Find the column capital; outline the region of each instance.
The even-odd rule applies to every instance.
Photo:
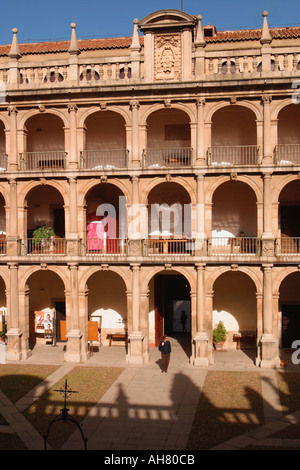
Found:
[[[78,110],[78,108],[76,104],[74,103],[69,103],[68,106],[68,112],[77,112]]]
[[[264,272],[270,271],[268,272],[272,271],[273,266],[275,265],[272,264],[262,264],[262,268]]]
[[[196,98],[196,105],[197,107],[201,107],[205,106],[206,102],[205,98]]]
[[[9,116],[13,115],[17,115],[18,114],[18,110],[16,106],[10,106],[7,108],[8,114]]]
[[[141,267],[141,264],[137,263],[134,263],[130,264],[130,267],[132,271],[140,271]]]
[[[272,96],[268,94],[264,94],[266,95],[262,95],[261,100],[262,104],[270,104],[272,100]]]
[[[139,109],[140,105],[139,101],[137,100],[131,100],[129,103],[131,110],[136,109],[136,110]]]

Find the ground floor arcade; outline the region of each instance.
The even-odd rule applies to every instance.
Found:
[[[66,265],[20,265],[12,263],[1,268],[0,287],[0,301],[7,318],[7,337],[6,358],[10,361],[20,361],[30,357],[35,345],[48,342],[44,330],[48,325],[38,325],[39,314],[52,314],[51,327],[54,331],[55,341],[64,343],[64,357],[67,362],[84,362],[89,358],[91,341],[109,348],[113,334],[117,334],[118,345],[125,347],[127,363],[144,365],[149,359],[149,351],[157,346],[163,334],[174,335],[184,338],[190,363],[195,366],[207,366],[213,363],[213,351],[212,330],[219,320],[223,321],[227,330],[225,349],[250,348],[255,352],[255,364],[264,367],[274,367],[280,363],[281,350],[292,348],[293,341],[300,339],[300,295],[299,291],[300,273],[297,267],[277,266],[270,264],[247,266],[238,265],[216,266],[202,264],[181,266],[170,265],[152,266],[135,263],[130,265],[100,265],[86,266],[70,263]],[[97,336],[91,340],[91,323]],[[237,342],[236,333],[242,334],[242,342]],[[186,321],[182,322],[183,311]]]

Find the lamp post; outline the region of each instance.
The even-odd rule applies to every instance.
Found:
[[[44,450],[47,450],[47,440],[52,426],[59,421],[61,421],[65,422],[69,421],[76,425],[80,431],[82,439],[84,443],[84,450],[87,450],[87,441],[88,439],[84,437],[84,435],[80,425],[73,417],[69,415],[69,409],[67,408],[66,399],[67,401],[67,396],[72,394],[75,393],[79,393],[76,391],[74,391],[69,388],[67,382],[67,378],[65,381],[65,385],[63,388],[55,390],[54,391],[61,393],[64,395],[64,406],[60,411],[62,412],[54,418],[49,424],[46,435],[44,435]]]

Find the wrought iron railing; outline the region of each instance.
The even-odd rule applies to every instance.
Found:
[[[169,168],[188,167],[192,166],[193,162],[193,149],[189,147],[184,147],[182,148],[176,148],[154,149],[148,148],[143,151],[143,166],[146,168]]]
[[[282,237],[276,239],[275,248],[275,252],[276,256],[285,255],[300,255],[300,237]]]
[[[239,146],[213,146],[208,149],[207,160],[209,166],[218,166],[222,167],[231,166],[246,166],[257,165],[259,162],[259,147],[255,145],[241,145]]]
[[[84,255],[113,256],[111,255],[126,256],[127,254],[127,249],[128,247],[126,239],[116,238],[109,238],[105,239],[95,237],[97,238],[89,238],[82,240],[82,247],[81,254]]]
[[[300,164],[300,144],[279,144],[275,147],[274,152],[274,159],[276,164],[279,165],[291,165]]]
[[[50,239],[37,239],[29,238],[20,240],[20,247],[19,252],[20,256],[45,256],[43,255],[51,256],[66,255],[66,240],[62,238],[51,237]]]
[[[66,168],[66,158],[67,152],[59,150],[57,151],[51,151],[31,152],[19,153],[19,164],[20,170],[41,170],[45,171],[50,170],[60,170]]]
[[[128,151],[125,149],[108,149],[104,150],[86,150],[80,152],[80,169],[89,169],[100,170],[104,169],[108,170],[116,168],[128,168]]]
[[[255,237],[214,237],[209,239],[208,246],[208,256],[222,256],[226,255],[235,256],[248,255],[255,256],[253,255],[260,256],[260,242],[259,238]]]
[[[174,239],[167,238],[163,239],[149,239],[145,240],[144,249],[144,256],[159,255],[187,255],[191,256],[194,255],[195,247],[195,243],[193,239]]]

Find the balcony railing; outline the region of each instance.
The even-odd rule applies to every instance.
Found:
[[[38,239],[40,240],[29,238],[20,240],[20,256],[46,256],[44,255],[51,256],[61,256],[66,254],[66,240],[61,238],[57,238],[51,237],[51,239]]]
[[[153,169],[158,168],[170,168],[188,167],[192,166],[193,158],[193,149],[189,147],[182,148],[177,148],[155,149],[144,149],[143,154],[143,165],[145,168],[149,168]]]
[[[159,255],[165,256],[170,255],[187,255],[191,256],[194,255],[195,246],[194,244],[194,240],[190,239],[171,239],[168,238],[164,239],[149,239],[145,240],[144,249],[144,256]]]
[[[109,149],[105,150],[86,150],[80,152],[80,169],[89,169],[100,170],[104,169],[108,170],[116,168],[128,168],[128,151],[125,149]]]
[[[290,255],[294,256],[300,254],[300,237],[284,237],[276,239],[275,250],[275,252],[276,256],[285,255]]]
[[[237,237],[233,238],[225,237],[216,237],[209,239],[208,245],[208,255],[211,256],[260,256],[260,240],[256,237]]]
[[[274,159],[276,164],[279,165],[299,165],[300,163],[300,144],[279,144],[275,147],[274,152]]]
[[[31,152],[19,153],[19,162],[20,170],[41,170],[48,171],[46,170],[66,169],[66,151],[51,151]]]
[[[96,238],[90,238],[88,239],[82,240],[82,247],[81,254],[87,256],[91,255],[106,256],[115,256],[113,255],[122,256],[127,256],[127,239],[113,238],[108,239]]]
[[[6,171],[7,169],[7,156],[8,158],[7,154],[3,153],[0,153],[0,172]]]
[[[257,165],[259,161],[259,148],[255,145],[243,145],[239,146],[213,146],[208,149],[207,159],[209,166],[225,167],[236,166],[246,166]]]

